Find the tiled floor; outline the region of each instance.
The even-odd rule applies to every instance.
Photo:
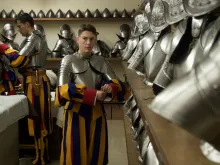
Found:
[[[109,120],[108,123],[109,142],[109,165],[128,165],[127,152],[125,137],[125,135],[124,124],[122,120]],[[50,165],[59,165],[59,161],[55,161]]]

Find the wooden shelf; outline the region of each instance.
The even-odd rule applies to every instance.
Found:
[[[159,161],[166,165],[218,165],[210,161],[203,155],[200,149],[200,139],[192,135],[183,129],[156,114],[149,110],[148,106],[152,101],[155,96],[154,95],[151,87],[145,85],[143,81],[143,77],[138,76],[134,71],[127,69],[127,65],[126,62],[122,62],[129,84],[133,92],[134,96],[136,100],[141,113],[141,116],[149,133],[151,142],[152,142],[154,149]]]
[[[134,19],[132,18],[34,18],[35,21],[131,21]],[[13,21],[16,19],[12,18],[0,18],[0,21]]]

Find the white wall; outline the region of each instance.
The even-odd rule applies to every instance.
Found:
[[[68,11],[69,9],[74,12],[75,12],[79,9],[84,12],[88,8],[92,13],[96,9],[103,11],[105,7],[112,11],[117,8],[120,12],[124,9],[130,11],[137,8],[140,3],[141,5],[141,0],[6,0],[1,0],[0,11],[4,9],[9,13],[13,8],[17,14],[21,9],[28,12],[33,9],[36,14],[41,10],[46,14],[49,9],[52,9],[55,14],[59,8],[64,12]],[[119,28],[122,23],[131,23],[124,21],[92,21],[91,24],[95,25],[95,26],[100,34],[99,38],[107,43],[111,48],[117,40],[116,34],[119,30]],[[82,21],[36,21],[35,24],[41,24],[44,26],[47,37],[48,44],[50,49],[54,49],[53,48],[58,38],[57,33],[59,33],[59,29],[61,25],[65,23],[69,24],[74,32],[76,33],[79,26],[83,23],[89,23]],[[23,38],[20,34],[18,34],[15,41],[20,44]],[[7,21],[3,21],[0,24],[0,31]]]

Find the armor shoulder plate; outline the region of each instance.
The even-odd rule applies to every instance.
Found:
[[[68,60],[72,61],[71,62],[72,72],[76,74],[84,72],[88,69],[89,65],[88,61],[84,58],[76,53],[73,55],[66,55],[68,56]]]
[[[93,68],[97,71],[101,73],[105,73],[107,70],[106,65],[105,67],[105,62],[104,57],[96,55],[92,55],[91,60],[90,58],[90,63]]]
[[[161,46],[161,50],[166,54],[168,54],[170,49],[170,45],[172,38],[172,34],[170,33],[166,33],[168,34],[165,34],[162,38],[160,45]]]
[[[34,51],[36,51],[35,47],[36,47],[37,44],[41,42],[41,40],[40,36],[36,35],[38,34],[32,33],[28,38],[27,36],[26,42],[23,43],[23,48],[22,46],[19,52],[19,54],[25,56],[29,56],[33,55]]]

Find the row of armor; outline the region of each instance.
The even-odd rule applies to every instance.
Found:
[[[215,162],[220,163],[220,119],[218,106],[220,107],[218,103],[220,83],[220,37],[220,19],[219,15],[220,7],[220,0],[145,0],[145,6],[144,10],[136,11],[134,18],[134,27],[125,49],[122,55],[123,60],[127,60],[128,68],[133,70],[139,75],[144,77],[145,84],[151,86],[156,96],[152,103],[148,106],[151,110],[166,119],[180,126],[201,139],[200,147],[202,152],[206,157]],[[132,119],[137,112],[137,111],[131,114]]]
[[[112,18],[110,17],[117,18],[133,18],[134,12],[135,14],[135,9],[134,9],[130,12],[129,12],[125,9],[121,12],[120,12],[116,9],[111,13],[106,7],[101,13],[97,8],[93,13],[88,9],[84,12],[80,11],[82,10],[77,10],[76,13],[75,13],[70,10],[68,10],[65,14],[60,8],[56,13],[56,15],[51,9],[45,14],[41,9],[37,14],[32,10],[28,13],[34,18]],[[13,9],[8,13],[4,10],[2,10],[0,14],[0,18],[16,18],[17,15],[15,11]],[[22,15],[24,12],[22,9],[18,14],[18,15]]]
[[[136,149],[139,151],[139,155],[138,159],[141,164],[146,165],[160,165],[160,164],[159,160],[158,160],[154,150],[152,144],[150,140],[149,134],[147,130],[144,125],[145,120],[142,119],[140,115],[140,110],[137,106],[137,103],[133,95],[131,95],[128,99],[124,105],[124,108],[127,110],[126,115],[129,119],[131,126],[131,134],[132,138],[136,145]]]

